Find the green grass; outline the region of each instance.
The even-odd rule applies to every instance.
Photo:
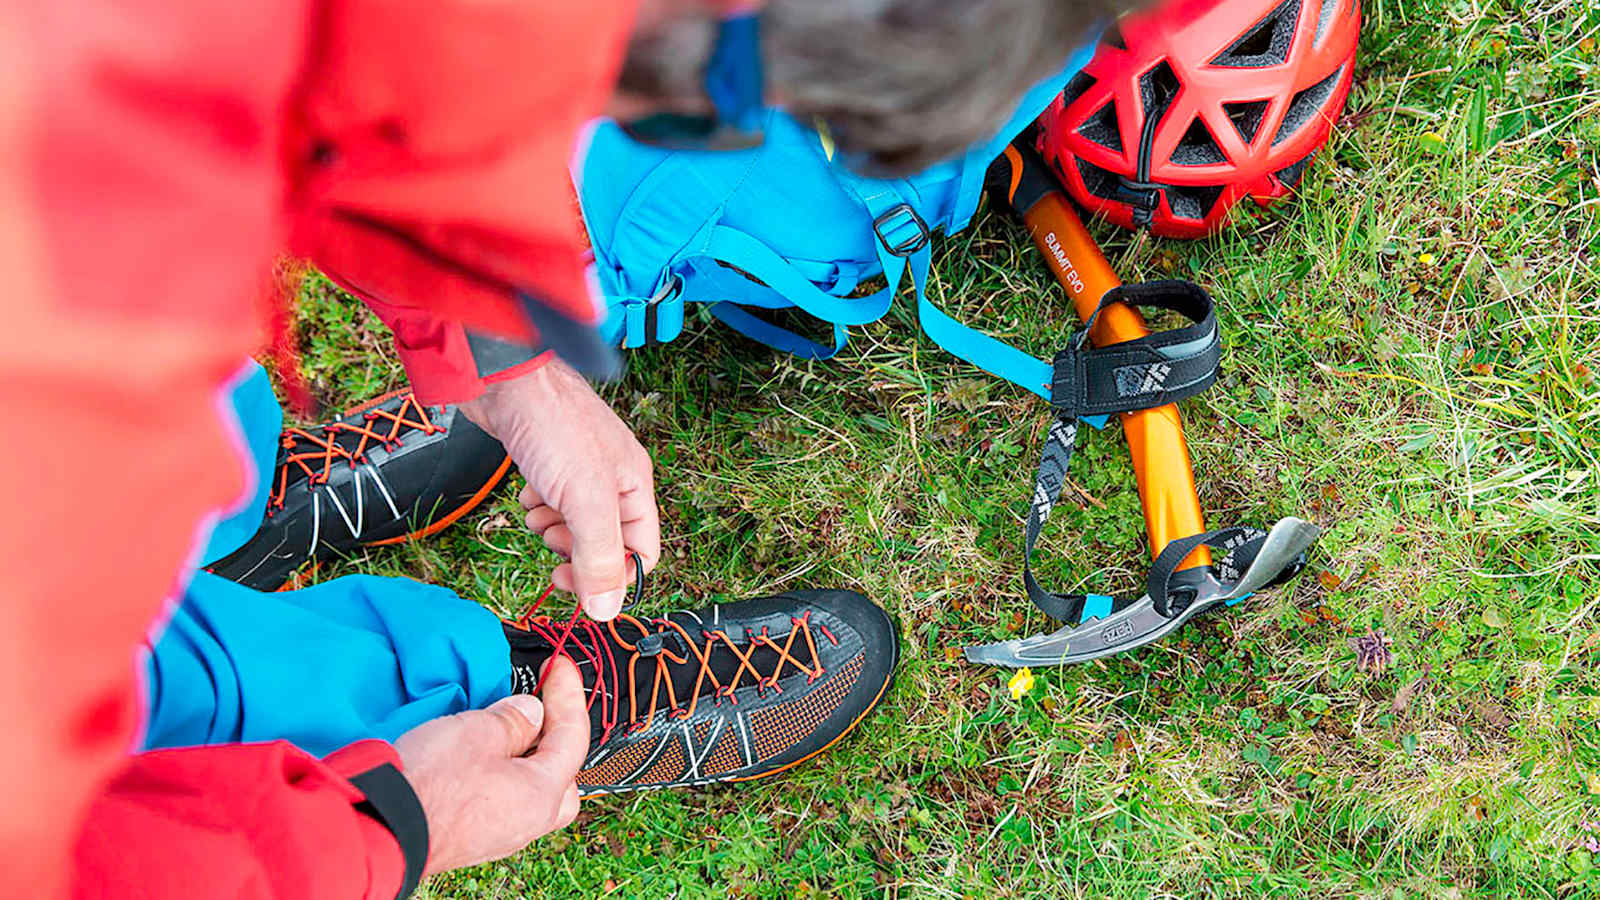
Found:
[[[953,360],[921,337],[904,305],[827,364],[776,356],[704,321],[671,346],[633,355],[631,375],[605,391],[656,457],[666,554],[650,585],[649,611],[803,585],[846,585],[880,600],[899,622],[905,660],[883,709],[826,756],[768,784],[591,800],[574,826],[505,861],[430,880],[423,897],[618,896],[1234,897],[1585,897],[1600,894],[1600,861],[1579,848],[1581,819],[1600,820],[1600,388],[1600,52],[1600,15],[1586,0],[1381,0],[1368,6],[1361,67],[1347,116],[1294,202],[1243,216],[1229,233],[1198,243],[1163,242],[1095,226],[1124,277],[1190,276],[1219,298],[1226,347],[1222,382],[1183,408],[1205,507],[1214,524],[1308,516],[1327,529],[1303,578],[1131,655],[1077,668],[1038,670],[1034,693],[1014,703],[1001,671],[965,665],[954,647],[1051,628],[1020,594],[1020,521],[1048,411],[1042,402]],[[1135,591],[1148,558],[1125,445],[1116,427],[1084,436],[1069,489],[1046,536],[1047,583]],[[1072,316],[1028,242],[1011,223],[992,213],[939,247],[935,300],[1005,337],[1047,353],[1067,336]],[[519,524],[513,488],[433,542],[378,551],[322,571],[408,573],[514,614],[534,598],[554,561]],[[372,394],[401,377],[380,325],[314,277],[305,287],[309,374],[331,406]],[[1349,639],[1371,627],[1393,637],[1394,667],[1380,675],[1357,671]]]

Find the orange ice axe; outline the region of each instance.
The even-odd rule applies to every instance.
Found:
[[[1207,531],[1176,399],[1200,391],[1214,380],[1221,347],[1209,296],[1195,285],[1175,281],[1125,287],[1024,137],[1008,148],[990,171],[990,187],[1023,221],[1059,281],[1071,297],[1095,351],[1083,351],[1081,335],[1073,349],[1056,356],[1052,403],[1057,411],[1037,477],[1025,542],[1027,558],[1059,492],[1076,434],[1076,419],[1118,414],[1128,442],[1141,498],[1153,562],[1145,596],[1127,601],[1096,594],[1054,594],[1041,588],[1027,565],[1025,579],[1030,599],[1050,616],[1069,624],[1053,633],[966,649],[973,662],[1018,666],[1082,662],[1122,652],[1162,638],[1194,616],[1219,604],[1237,602],[1260,588],[1292,577],[1303,564],[1303,553],[1320,532],[1313,524],[1287,517],[1268,532],[1238,527]],[[1137,307],[1169,308],[1190,318],[1191,326],[1153,335]],[[1224,547],[1229,553],[1215,565],[1209,547]]]

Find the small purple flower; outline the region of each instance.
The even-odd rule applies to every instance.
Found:
[[[1381,675],[1393,660],[1393,654],[1390,649],[1393,640],[1380,629],[1374,631],[1369,627],[1366,633],[1349,639],[1350,645],[1356,654],[1356,666],[1358,670],[1368,672],[1374,675]]]

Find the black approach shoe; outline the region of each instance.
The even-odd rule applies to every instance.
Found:
[[[241,548],[204,569],[257,590],[274,591],[284,587],[303,567],[365,547],[396,543],[441,531],[480,503],[505,475],[511,463],[503,447],[452,406],[424,406],[408,391],[389,394],[349,411],[336,421],[308,429],[293,427],[283,430],[264,520],[255,535]]]
[[[899,653],[895,629],[887,614],[859,593],[841,590],[805,590],[673,614],[642,620],[626,613],[607,623],[528,616],[505,627],[512,654],[514,691],[535,691],[538,672],[558,644],[582,672],[591,718],[591,749],[577,780],[582,795],[749,780],[777,774],[822,752],[849,732],[880,702],[890,685]]]

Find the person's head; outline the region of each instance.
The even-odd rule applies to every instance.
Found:
[[[825,125],[841,151],[879,171],[903,173],[919,170],[994,135],[1027,89],[1063,66],[1069,55],[1132,0],[769,0],[761,5],[760,30],[768,99],[781,105],[802,121],[816,120]],[[624,114],[654,111],[703,112],[708,106],[703,77],[717,37],[717,19],[736,4],[715,0],[657,0],[646,2],[621,75],[617,108]]]

